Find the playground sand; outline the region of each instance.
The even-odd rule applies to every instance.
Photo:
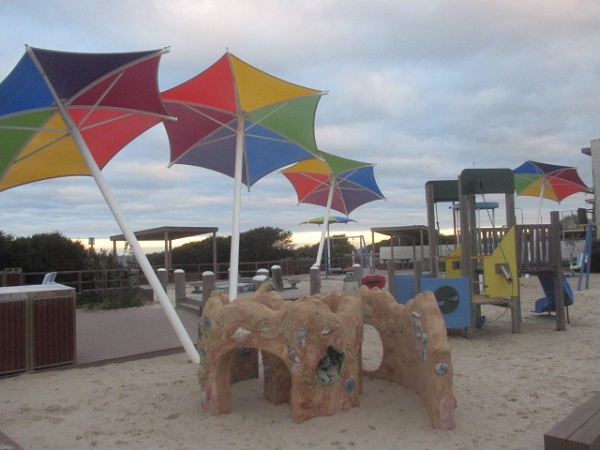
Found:
[[[600,275],[591,275],[590,289],[577,291],[577,278],[569,279],[575,295],[575,304],[569,308],[570,322],[566,331],[556,332],[554,316],[531,314],[535,300],[543,296],[537,277],[521,278],[523,309],[522,334],[511,334],[510,313],[495,307],[484,307],[487,324],[470,340],[450,334],[454,372],[454,392],[457,402],[457,427],[451,431],[432,430],[423,405],[417,396],[399,386],[381,380],[365,379],[361,406],[330,417],[320,417],[298,425],[292,421],[289,405],[273,406],[262,398],[262,380],[244,381],[233,386],[233,413],[215,418],[202,411],[195,365],[189,362],[184,353],[105,366],[44,372],[0,379],[0,430],[25,449],[198,449],[440,449],[543,449],[543,436],[550,428],[600,389],[598,347],[600,340]],[[365,365],[377,364],[380,349],[377,335],[367,327],[363,349]]]

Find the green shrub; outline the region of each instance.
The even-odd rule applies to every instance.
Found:
[[[127,308],[143,306],[145,302],[141,296],[136,295],[136,288],[125,287],[124,288],[89,290],[81,292],[77,296],[77,300],[76,304],[77,308],[92,310],[105,310]]]

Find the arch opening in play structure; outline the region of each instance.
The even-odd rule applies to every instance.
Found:
[[[362,366],[364,371],[375,371],[379,369],[383,361],[383,344],[381,336],[378,330],[372,324],[364,324],[364,337],[362,345],[363,346],[362,359]],[[369,349],[368,356],[364,350],[367,345]]]

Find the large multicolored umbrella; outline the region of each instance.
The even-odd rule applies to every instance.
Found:
[[[127,223],[100,171],[121,148],[147,129],[169,117],[163,107],[159,96],[157,78],[159,60],[165,50],[125,53],[95,54],[59,52],[27,47],[26,52],[14,69],[0,85],[0,191],[44,179],[74,175],[89,175],[93,176],[115,218],[128,241],[144,273],[156,294],[190,359],[199,362],[197,351],[133,233]]]
[[[544,198],[555,201],[560,203],[561,201],[569,196],[579,192],[592,192],[590,188],[582,181],[575,167],[549,164],[529,160],[513,170],[515,183],[515,190],[518,195],[540,197],[540,210],[537,217],[540,217],[542,202]]]
[[[346,224],[350,222],[354,222],[356,221],[347,217],[337,216],[329,216],[327,221],[323,216],[319,216],[300,223],[303,224],[314,224],[321,225],[326,222],[325,232],[326,231],[327,238],[329,238],[330,224]]]
[[[319,151],[319,157],[299,162],[286,169],[282,170],[282,174],[291,182],[296,192],[299,203],[308,203],[327,207],[325,217],[330,217],[331,208],[348,216],[353,210],[366,203],[385,198],[378,186],[375,179],[372,164],[340,157],[323,151]],[[321,238],[316,264],[320,264],[325,238],[325,230],[324,228]]]
[[[331,253],[329,245],[330,229],[330,224],[346,224],[350,222],[354,222],[356,221],[347,217],[339,216],[329,216],[326,221],[324,216],[314,217],[316,218],[308,219],[300,224],[314,224],[321,225],[325,223],[327,224],[323,231],[325,230],[328,244],[328,245],[326,272],[327,274],[329,272],[331,257]],[[323,241],[323,235],[321,241]]]
[[[314,133],[314,123],[317,104],[323,92],[281,80],[255,68],[228,52],[209,68],[195,77],[161,94],[167,111],[179,120],[175,122],[165,122],[171,149],[171,164],[186,164],[214,170],[234,178],[234,195],[232,221],[229,297],[233,299],[237,291],[241,200],[241,184],[250,186],[269,173],[292,163],[313,157],[317,151]]]
[[[301,222],[301,224],[314,224],[321,225],[326,222],[327,222],[327,226],[330,224],[346,224],[350,222],[354,222],[356,221],[347,217],[337,216],[329,216],[327,220],[325,220],[324,216],[320,216]]]

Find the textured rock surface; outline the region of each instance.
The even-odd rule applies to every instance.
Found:
[[[453,375],[451,356],[444,319],[432,291],[419,294],[405,305],[398,304],[389,292],[363,286],[360,291],[362,302],[364,324],[372,325],[380,333],[383,349],[383,355],[380,367],[372,371],[365,371],[365,374],[397,383],[417,393],[425,403],[433,428],[452,429],[455,425],[455,414],[456,404],[452,389]]]
[[[381,334],[383,357],[380,367],[365,374],[397,383],[417,393],[424,400],[433,428],[452,429],[455,425],[455,401],[452,391],[453,373],[444,320],[432,292],[420,294],[405,305],[398,304],[388,292],[363,286],[360,290],[360,298],[336,294],[306,296],[294,302],[286,301],[265,286],[252,295],[230,302],[224,294],[216,292],[209,298],[200,319],[198,347],[201,359],[199,375],[203,408],[208,412],[217,415],[231,412],[231,382],[255,376],[253,348],[262,353],[265,397],[274,404],[290,402],[294,421],[301,422],[319,416],[331,415],[359,405],[359,394],[362,384],[362,362],[361,353],[364,323],[371,325]]]
[[[231,412],[231,384],[235,358],[241,349],[252,348],[261,350],[263,357],[265,397],[274,403],[290,402],[295,422],[301,422],[317,416],[331,415],[359,405],[358,379],[359,375],[359,350],[362,343],[362,319],[360,299],[351,297],[342,297],[334,293],[325,299],[318,297],[306,297],[294,302],[285,302],[274,292],[261,288],[254,294],[229,303],[224,295],[216,293],[208,300],[200,321],[200,336],[198,345],[201,358],[199,373],[203,406],[211,414],[222,414]]]

